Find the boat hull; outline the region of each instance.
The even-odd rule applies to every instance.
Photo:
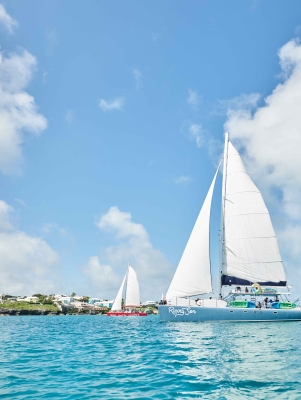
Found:
[[[120,317],[139,317],[146,316],[149,314],[142,312],[121,312],[123,311],[118,312],[112,311],[107,313],[107,316]]]
[[[263,309],[245,308],[223,307],[194,307],[176,306],[162,305],[158,307],[161,321],[168,321],[177,322],[181,321],[186,322],[224,321],[235,322],[244,322],[279,321],[296,321],[301,320],[301,308],[291,309]]]

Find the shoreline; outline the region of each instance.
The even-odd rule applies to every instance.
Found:
[[[28,310],[24,309],[20,310],[14,309],[4,309],[0,308],[0,317],[11,316],[40,316],[44,315],[45,316],[50,316],[71,315],[105,315],[105,313],[88,313],[90,312],[82,313],[66,313],[59,310],[55,312],[56,311],[52,311],[43,309],[38,309],[34,310],[30,309]]]

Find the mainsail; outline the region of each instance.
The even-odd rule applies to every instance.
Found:
[[[136,273],[133,268],[129,265],[128,269],[127,278],[126,294],[125,301],[125,307],[140,307],[140,296],[139,285]]]
[[[123,291],[127,275],[128,274],[126,274],[123,280],[121,285],[114,302],[112,306],[111,311],[115,311],[123,309],[122,308],[122,303]]]
[[[212,287],[210,261],[210,250],[209,246],[210,236],[210,216],[212,197],[215,183],[219,167],[215,175],[191,234],[170,286],[166,295],[167,299],[190,296],[212,292]]]
[[[286,286],[286,279],[283,264],[279,250],[275,232],[273,228],[269,213],[260,192],[246,171],[240,155],[229,140],[225,151],[224,159],[227,164],[225,169],[226,175],[224,192],[223,207],[224,224],[223,231],[223,260],[221,282],[222,285],[236,284],[246,285],[256,282],[267,285],[282,286]]]

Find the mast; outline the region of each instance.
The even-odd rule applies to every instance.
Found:
[[[225,134],[225,140],[223,160],[223,169],[222,192],[222,199],[221,210],[220,233],[220,238],[219,261],[219,296],[221,299],[222,295],[222,278],[224,258],[224,216],[225,204],[226,182],[227,169],[228,151],[228,147],[229,135],[227,131]]]

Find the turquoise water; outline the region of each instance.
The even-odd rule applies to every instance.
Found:
[[[184,399],[301,399],[301,352],[300,348],[301,322],[275,323],[162,323],[157,316],[134,318],[110,318],[105,316],[20,316],[18,317],[0,317],[1,334],[0,339],[0,399]]]

